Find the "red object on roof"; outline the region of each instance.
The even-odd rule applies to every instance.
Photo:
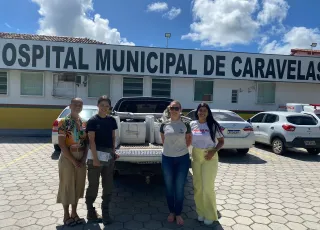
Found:
[[[29,34],[22,34],[14,33],[0,32],[0,39],[12,39],[31,40],[41,41],[60,42],[74,43],[93,44],[101,44],[105,45],[106,43],[87,38],[76,37],[60,36],[39,35]]]
[[[294,48],[296,49],[291,49],[291,54],[289,55],[300,55],[298,54],[305,55],[309,55],[311,56],[316,55],[316,56],[320,55],[320,50],[303,49],[300,49]]]

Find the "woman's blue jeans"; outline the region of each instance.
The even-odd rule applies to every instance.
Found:
[[[168,206],[170,213],[174,213],[176,216],[181,215],[182,210],[183,206],[184,196],[184,189],[188,173],[190,166],[190,162],[191,164],[189,153],[179,157],[170,157],[162,155],[162,168],[163,174],[166,190],[166,197]]]

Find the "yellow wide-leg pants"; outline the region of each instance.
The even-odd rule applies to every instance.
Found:
[[[208,220],[214,221],[218,220],[216,201],[215,186],[214,186],[217,173],[218,169],[218,152],[213,156],[211,160],[207,160],[203,157],[207,154],[205,149],[193,148],[192,151],[192,164],[193,178],[194,192],[194,196],[196,207],[196,211],[199,216],[203,217]]]

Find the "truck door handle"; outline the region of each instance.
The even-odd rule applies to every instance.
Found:
[[[259,126],[256,127],[259,128]]]
[[[274,127],[270,127],[270,129],[274,130]]]

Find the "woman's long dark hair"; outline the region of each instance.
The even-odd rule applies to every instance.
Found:
[[[195,113],[195,117],[198,121],[199,119],[198,112],[200,108],[205,107],[208,111],[208,115],[206,119],[207,124],[209,129],[211,138],[212,138],[213,142],[215,142],[215,132],[213,132],[213,127],[215,127],[215,131],[220,132],[222,136],[223,135],[221,130],[221,126],[219,124],[214,118],[212,114],[211,110],[208,104],[204,103],[200,103],[197,108],[196,112]]]

